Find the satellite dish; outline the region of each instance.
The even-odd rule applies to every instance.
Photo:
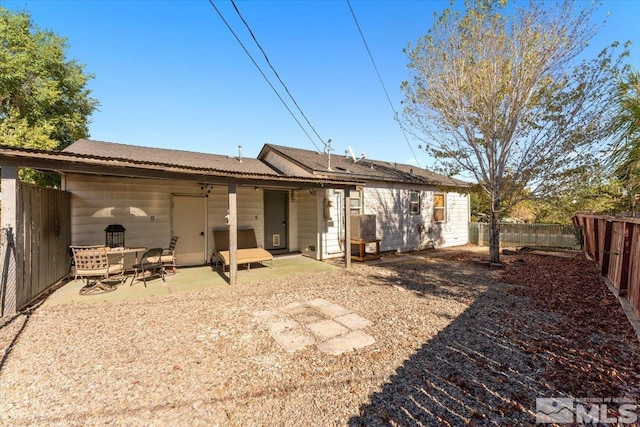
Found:
[[[357,160],[353,150],[351,146],[348,146],[348,150],[349,154],[352,159],[354,163],[358,161]]]

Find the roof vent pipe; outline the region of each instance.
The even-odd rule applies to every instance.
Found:
[[[241,164],[242,162],[242,145],[238,145],[238,160]]]

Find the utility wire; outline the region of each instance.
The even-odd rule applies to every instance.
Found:
[[[305,114],[300,107],[284,82],[281,78],[278,73],[275,69],[265,51],[259,42],[248,24],[241,14],[234,0],[231,0],[231,4],[232,4],[237,14],[249,32],[255,43],[258,47],[262,53],[267,63],[277,78],[284,88],[286,92],[289,96],[300,113],[304,118],[309,126],[313,131],[320,141],[324,144],[324,140],[320,136]]]
[[[214,0],[209,0],[209,2],[238,42],[244,51],[249,57],[252,62],[277,96],[290,114],[294,119],[305,134],[314,146],[319,153],[321,151],[317,144],[313,140],[309,134],[294,114],[264,73],[251,54],[244,45],[220,11],[216,6],[213,1]]]
[[[380,83],[383,89],[386,96],[388,102],[394,114],[394,117],[397,121],[398,117],[398,114],[395,109],[380,74],[377,66],[375,62],[365,38],[356,17],[349,0],[346,0],[348,6],[356,26],[358,30],[367,52],[375,70]],[[414,151],[402,126],[399,124],[400,128],[413,156],[416,162],[418,167],[421,167],[417,157]]]

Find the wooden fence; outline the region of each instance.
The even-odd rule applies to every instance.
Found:
[[[572,225],[538,224],[501,224],[500,239],[500,245],[503,247],[522,247],[526,246],[541,247],[574,248],[579,248],[581,240],[579,228]],[[469,223],[469,242],[476,245],[485,246],[489,246],[489,236],[490,224],[482,223]]]
[[[70,217],[71,219],[70,193],[54,189],[41,187],[20,183],[17,190],[17,225],[15,230],[3,228],[1,233],[0,256],[2,260],[0,264],[1,273],[0,292],[0,317],[4,314],[4,303],[8,298],[15,299],[15,307],[19,310],[68,274],[70,266],[69,248],[71,236]],[[11,280],[16,286],[6,286]],[[15,258],[15,264],[10,262],[11,258]],[[16,292],[9,296],[7,292]]]
[[[574,218],[574,224],[582,227],[584,231],[584,251],[597,262],[602,274],[610,281],[619,296],[626,295],[636,314],[640,316],[640,218],[602,216],[583,214],[577,214]]]

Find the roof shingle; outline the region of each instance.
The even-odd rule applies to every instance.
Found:
[[[104,159],[120,159],[143,163],[166,165],[222,171],[251,175],[281,175],[265,163],[257,159],[243,157],[241,162],[238,158],[220,155],[179,150],[145,147],[84,139],[80,139],[62,151],[89,157]]]
[[[331,170],[328,169],[329,160],[327,154],[307,150],[270,144],[266,144],[259,156],[262,160],[268,150],[272,150],[287,158],[300,166],[317,175],[350,177],[371,180],[401,182],[441,186],[462,187],[468,187],[469,183],[453,178],[411,165],[366,159],[359,160],[356,164],[351,158],[341,155],[331,155]]]

